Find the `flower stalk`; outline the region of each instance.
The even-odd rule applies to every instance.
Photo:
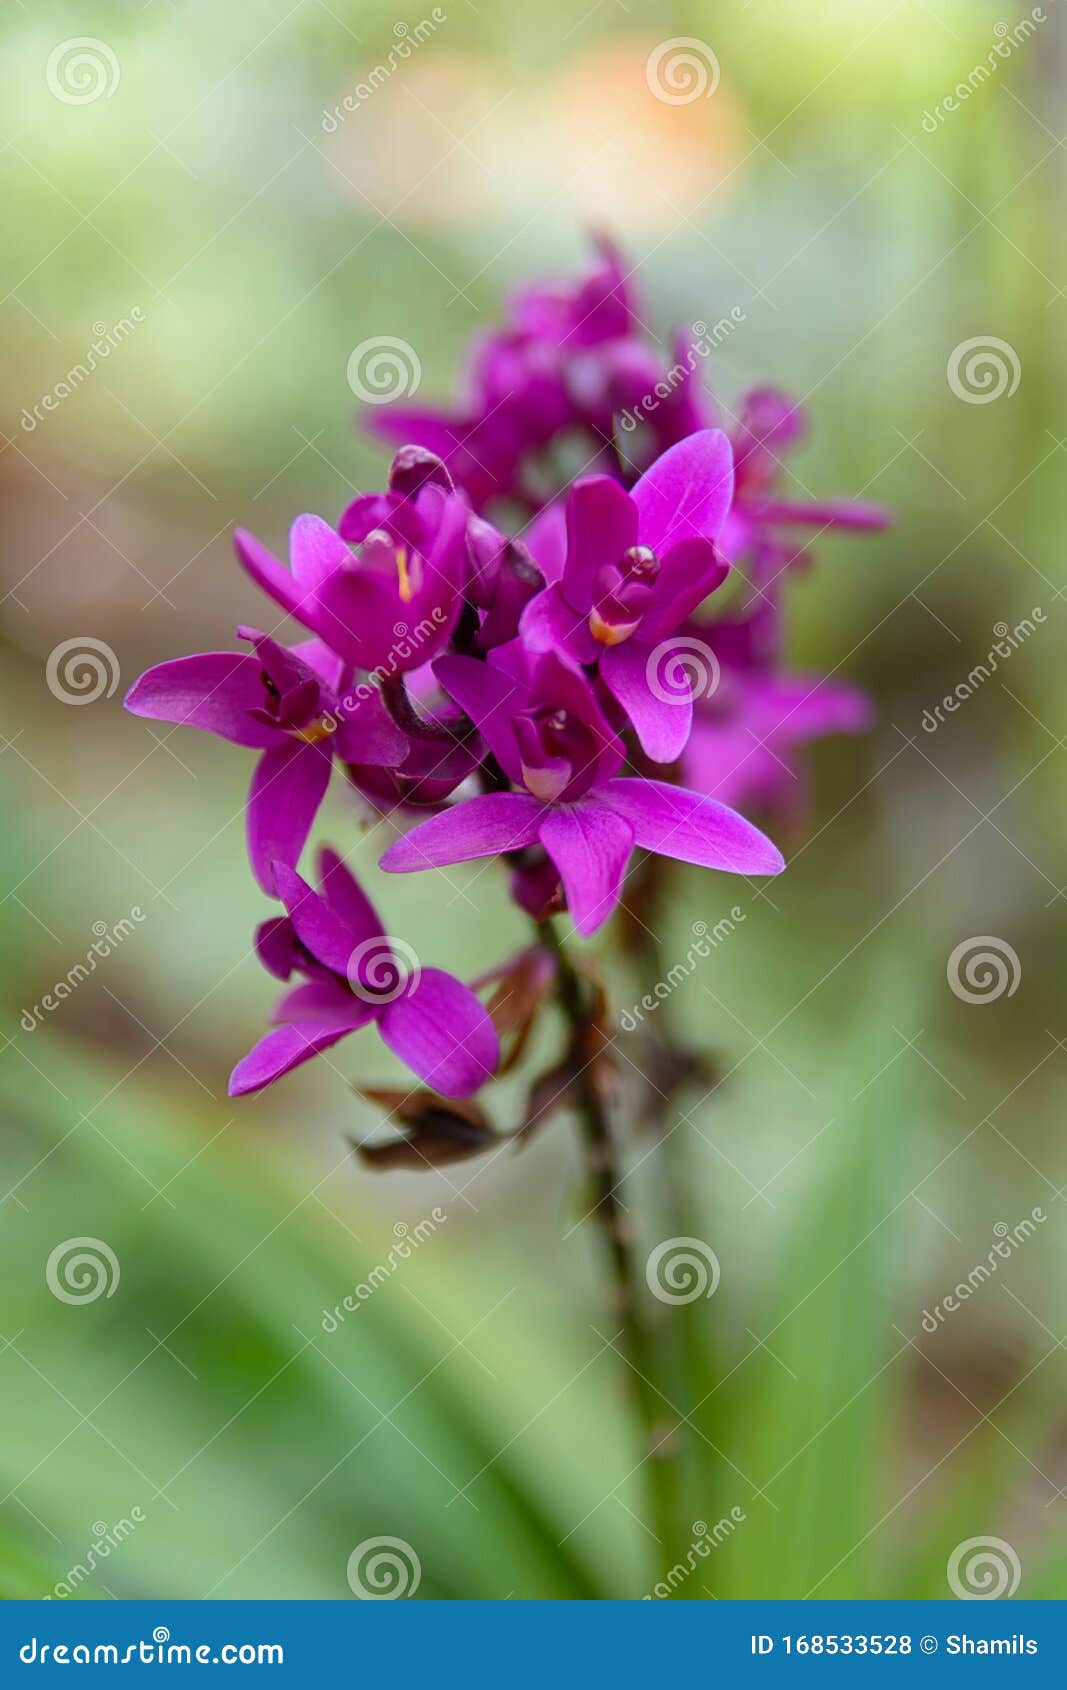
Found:
[[[675,1413],[657,1385],[661,1372],[653,1338],[645,1319],[631,1223],[619,1195],[623,1175],[617,1140],[611,1126],[607,1104],[592,1062],[583,1056],[576,1075],[577,1109],[592,1203],[590,1215],[597,1223],[611,1280],[610,1307],[619,1324],[623,1355],[627,1364],[629,1393],[638,1417],[652,1528],[658,1542],[658,1567],[665,1572],[673,1565],[681,1538],[680,1442]],[[577,1050],[586,1051],[590,1026],[590,1012],[586,988],[551,918],[536,923],[540,941],[554,956],[557,969],[557,1000]]]

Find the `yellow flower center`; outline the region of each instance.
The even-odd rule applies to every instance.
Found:
[[[395,558],[399,582],[399,592],[403,603],[409,603],[414,596],[415,588],[408,565],[408,554],[406,548],[400,547],[396,549]]]
[[[310,744],[318,744],[332,736],[338,725],[337,718],[327,714],[303,728],[289,730],[291,736],[302,742]]]

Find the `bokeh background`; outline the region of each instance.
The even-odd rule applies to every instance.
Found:
[[[812,425],[793,488],[886,501],[900,514],[888,536],[828,538],[790,601],[795,656],[869,686],[879,719],[868,739],[825,742],[811,759],[809,819],[785,840],[793,866],[766,892],[688,870],[675,881],[664,952],[683,957],[692,926],[742,903],[746,919],[671,1001],[674,1026],[717,1060],[723,1083],[681,1094],[668,1136],[633,1139],[624,1196],[644,1248],[665,1237],[672,1186],[722,1265],[716,1295],[681,1309],[649,1304],[678,1363],[671,1398],[686,1413],[686,1505],[694,1530],[731,1518],[678,1596],[945,1596],[955,1546],[992,1535],[1011,1548],[1023,1597],[1067,1589],[1063,1134],[1065,321],[1064,13],[1059,0],[1006,56],[993,51],[1028,13],[968,0],[837,0],[675,5],[447,4],[404,61],[388,55],[432,11],[354,0],[5,6],[3,11],[2,675],[0,1573],[2,1595],[348,1597],[347,1557],[365,1538],[403,1538],[421,1560],[420,1597],[641,1596],[655,1578],[640,1467],[567,1120],[528,1146],[430,1176],[370,1173],[349,1149],[378,1119],[347,1085],[395,1077],[372,1031],[257,1100],[226,1101],[228,1070],[259,1033],[273,991],[248,950],[264,905],[245,868],[241,808],[249,763],[237,749],[125,717],[121,694],[149,662],[220,645],[260,610],[229,549],[238,521],[280,550],[293,514],[337,512],[383,476],[384,454],[359,433],[346,363],[365,337],[395,334],[418,351],[424,398],[452,391],[470,339],[521,277],[574,272],[595,224],[625,242],[655,332],[744,312],[707,369],[724,402],[768,378],[805,397]],[[377,877],[382,836],[334,793],[319,826],[367,871],[388,923],[428,960],[473,973],[524,936],[492,876]],[[649,95],[647,55],[676,35],[707,43],[722,70],[715,96],[675,108]],[[69,1306],[48,1291],[45,1264],[59,1241],[104,1239],[122,1268],[113,1295]],[[111,696],[71,706],[48,688],[49,653],[86,636],[114,651],[122,680]],[[976,336],[1008,343],[1019,385],[987,403],[959,398],[946,374],[955,347]],[[57,46],[86,35],[108,45],[119,76],[86,104],[56,98],[47,68]],[[949,954],[979,935],[1015,952],[1014,988],[973,1004],[949,990]],[[358,1313],[328,1333],[329,1311],[434,1208],[448,1217]],[[1036,630],[932,732],[923,717],[1035,608]],[[955,1313],[922,1321],[1035,1208],[1045,1218]],[[36,420],[34,409],[102,330],[133,322],[92,376]],[[133,930],[53,1014],[32,1009],[121,920]],[[391,73],[332,129],[328,114],[380,64]],[[942,101],[993,53],[994,69],[946,113]]]

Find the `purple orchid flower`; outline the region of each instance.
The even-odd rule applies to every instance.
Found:
[[[395,445],[412,441],[440,456],[478,513],[496,500],[515,498],[536,511],[557,489],[536,487],[537,458],[569,431],[589,431],[610,450],[613,413],[635,402],[652,388],[660,372],[655,356],[634,335],[639,322],[621,256],[610,242],[600,237],[598,263],[572,286],[524,288],[510,304],[506,328],[483,337],[475,344],[465,402],[457,407],[387,406],[367,424],[377,437]]]
[[[615,407],[619,424],[614,430],[614,443],[624,484],[631,485],[651,462],[681,440],[709,428],[723,426],[702,384],[700,366],[707,349],[690,334],[676,333],[671,338],[672,365],[665,373],[659,360],[654,360],[653,369],[641,371],[635,362],[634,377],[640,376],[640,386]]]
[[[803,550],[781,541],[774,532],[779,526],[876,532],[892,525],[892,513],[883,506],[861,500],[791,501],[774,497],[774,488],[782,472],[781,455],[799,442],[807,431],[803,407],[775,388],[763,387],[752,390],[742,402],[738,424],[733,434],[736,499],[721,536],[722,549],[732,561],[744,556],[753,557],[763,574],[802,560]]]
[[[532,649],[562,651],[580,665],[599,661],[600,680],[631,721],[644,752],[656,762],[672,762],[681,753],[689,734],[693,707],[688,682],[661,662],[663,644],[728,573],[715,542],[731,505],[733,479],[730,443],[720,430],[706,430],[678,443],[656,461],[629,493],[608,477],[593,477],[575,483],[566,504],[566,554],[560,579],[528,604],[520,624],[523,639]]]
[[[496,650],[486,663],[460,655],[447,655],[434,662],[435,678],[472,721],[508,778],[547,803],[580,797],[594,783],[616,772],[625,758],[625,747],[599,707],[592,685],[576,663],[558,652],[532,653],[520,639]]]
[[[416,964],[405,974],[393,946],[413,959],[410,948],[384,934],[379,916],[339,856],[327,848],[319,853],[319,893],[284,863],[276,865],[277,885],[288,914],[263,923],[256,936],[257,953],[267,970],[283,981],[300,974],[304,979],[281,998],[272,1017],[280,1025],[263,1037],[233,1071],[228,1089],[233,1097],[259,1090],[372,1021],[386,1045],[433,1090],[450,1097],[469,1097],[493,1074],[499,1059],[499,1039],[489,1014],[470,988],[448,973]]]
[[[780,660],[779,611],[775,605],[762,600],[753,613],[689,630],[695,647],[710,655],[712,688],[695,702],[692,732],[681,759],[682,776],[691,787],[717,800],[745,810],[755,807],[789,817],[802,807],[806,787],[797,765],[796,748],[834,733],[862,734],[870,728],[874,710],[861,688],[820,674],[784,670]]]
[[[586,675],[559,653],[529,654],[517,643],[484,663],[462,656],[443,656],[434,666],[440,682],[472,718],[504,773],[523,790],[475,796],[421,823],[386,850],[380,865],[389,872],[405,872],[519,850],[539,843],[558,870],[576,928],[582,935],[596,931],[618,903],[628,861],[635,846],[695,864],[746,874],[777,874],[784,866],[780,852],[754,825],[721,804],[659,781],[616,777],[625,749],[603,715]]]
[[[327,787],[333,759],[389,767],[407,754],[408,741],[389,718],[376,692],[370,690],[338,702],[346,673],[338,658],[315,640],[288,650],[257,630],[241,627],[238,635],[252,642],[256,655],[214,651],[165,662],[144,673],[126,696],[125,707],[138,716],[200,728],[261,753],[253,774],[246,813],[249,856],[258,883],[270,896],[275,894],[274,863],[296,865]]]
[[[468,547],[471,567],[467,592],[470,602],[483,613],[474,644],[480,651],[487,652],[494,647],[508,643],[518,635],[521,615],[525,607],[545,587],[545,579],[523,542],[504,535],[482,518],[471,516],[468,526]]]
[[[509,316],[516,331],[559,346],[582,347],[597,345],[632,334],[639,323],[633,291],[619,248],[604,234],[594,236],[598,257],[596,265],[572,286],[535,284],[520,290],[511,301]]]
[[[411,495],[396,491],[358,497],[342,515],[339,533],[314,514],[298,517],[291,530],[291,572],[247,531],[237,530],[234,537],[237,556],[250,575],[286,613],[305,625],[349,664],[368,671],[399,675],[424,664],[447,644],[460,610],[467,569],[466,528],[469,512],[463,498],[428,479]]]

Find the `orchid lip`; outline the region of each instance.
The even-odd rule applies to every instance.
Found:
[[[301,728],[291,728],[287,730],[291,737],[307,744],[318,744],[330,738],[336,731],[339,725],[336,716],[324,715],[315,722]]]
[[[401,599],[405,604],[410,603],[414,596],[416,590],[409,564],[408,553],[406,547],[397,547],[395,555],[395,560],[399,583],[399,594]]]
[[[600,644],[611,647],[622,643],[631,637],[638,625],[636,621],[625,623],[614,623],[604,620],[595,608],[589,614],[589,629],[594,639]]]
[[[566,788],[571,776],[571,771],[569,766],[564,770],[531,767],[522,763],[522,778],[525,785],[533,796],[546,803],[553,803]]]

